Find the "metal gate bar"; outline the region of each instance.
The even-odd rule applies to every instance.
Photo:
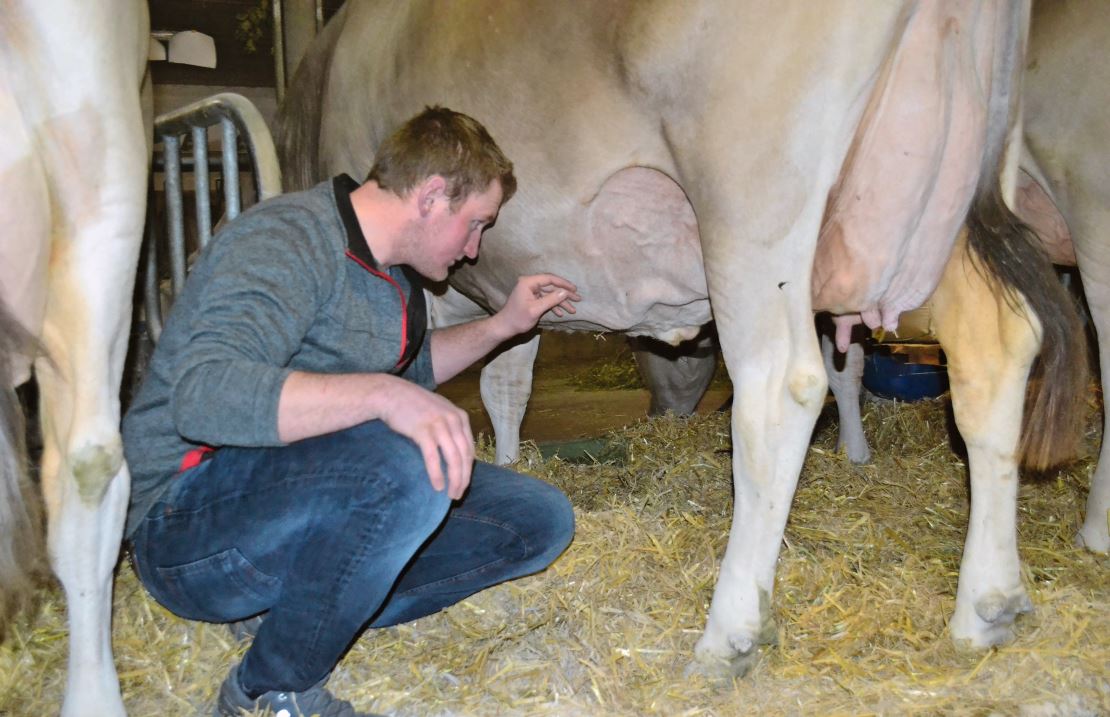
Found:
[[[232,93],[221,93],[160,116],[154,122],[155,139],[161,141],[166,211],[165,250],[169,252],[170,277],[173,297],[178,296],[184,287],[187,267],[182,170],[182,137],[188,137],[192,148],[192,161],[187,163],[195,179],[197,242],[201,248],[211,239],[213,225],[210,201],[210,160],[208,154],[208,128],[220,124],[221,151],[219,165],[223,185],[226,217],[229,221],[241,213],[242,203],[239,179],[239,145],[245,148],[257,202],[281,193],[281,176],[273,141],[267,125],[256,107],[243,96]],[[159,289],[158,260],[160,244],[156,221],[148,221],[143,283],[144,305],[147,333],[155,343],[162,332],[162,303]]]

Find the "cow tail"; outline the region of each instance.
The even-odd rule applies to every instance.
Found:
[[[1065,291],[1033,230],[1016,217],[1004,200],[1000,179],[1009,141],[1020,141],[1020,132],[1013,128],[1019,120],[1019,95],[1028,13],[1016,11],[1009,13],[1009,38],[996,56],[989,109],[986,150],[979,182],[968,219],[969,243],[975,268],[999,288],[1010,308],[1021,315],[1028,309],[1038,318],[1042,328],[1041,351],[1030,372],[1019,453],[1022,465],[1037,472],[1073,459],[1078,452],[1086,410],[1085,397],[1088,378],[1086,338],[1074,299]]]
[[[14,389],[13,356],[35,342],[0,301],[0,637],[4,627],[18,610],[27,603],[37,582],[44,572],[45,560],[41,503],[37,492],[30,479],[25,437],[25,421],[19,399]]]
[[[277,149],[281,166],[284,191],[296,191],[309,188],[325,178],[320,165],[319,144],[324,97],[334,48],[346,20],[346,3],[310,45],[294,74],[293,79],[285,94],[276,124]]]

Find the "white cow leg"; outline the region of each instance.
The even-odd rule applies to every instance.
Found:
[[[864,361],[863,344],[853,341],[843,359],[843,366],[837,369],[834,339],[826,333],[820,332],[821,348],[830,388],[837,403],[839,426],[837,449],[845,452],[850,461],[856,464],[864,464],[870,461],[871,455],[862,424],[860,401]]]
[[[1104,417],[1103,438],[1098,463],[1090,480],[1090,486],[1084,521],[1076,537],[1077,543],[1091,551],[1105,554],[1110,552],[1110,439],[1110,411],[1106,411]],[[1110,351],[1102,351],[1100,358],[1103,377],[1110,376]]]
[[[693,343],[686,343],[674,348],[653,339],[642,337],[629,337],[628,342],[633,351],[638,372],[651,394],[649,416],[663,415],[669,411],[681,416],[693,414],[698,404],[708,389],[716,369],[716,349],[710,336],[706,336]]]
[[[519,458],[520,428],[531,393],[534,363],[539,347],[540,336],[538,332],[534,337],[525,342],[512,346],[490,360],[482,370],[480,377],[480,391],[483,403],[490,417],[495,436],[496,464],[503,465],[514,462]]]
[[[715,309],[724,354],[734,385],[732,421],[735,504],[729,539],[711,605],[706,629],[695,650],[701,668],[716,674],[743,674],[754,662],[760,645],[774,642],[777,634],[771,610],[775,570],[788,513],[811,433],[827,392],[827,384],[809,310],[808,282],[797,281],[799,296],[789,297],[789,291],[779,290],[757,303],[761,307],[758,321],[751,312],[732,321],[728,309]]]
[[[1110,249],[1110,243],[1087,240],[1079,249],[1079,265],[1090,310],[1099,339],[1099,357],[1103,387],[1110,385],[1110,274],[1104,268],[1106,264],[1100,255]],[[1077,543],[1091,551],[1105,554],[1110,552],[1110,410],[1104,410],[1102,444],[1098,462],[1091,477],[1084,521],[1076,537]],[[1110,209],[1100,203],[1097,207],[1084,207],[1076,213],[1084,223],[1077,231],[1077,236],[1101,239],[1110,223]],[[1107,186],[1091,182],[1091,186]]]
[[[129,476],[124,463],[118,435],[93,429],[79,440],[80,448],[71,447],[62,458],[56,445],[49,448],[49,460],[44,452],[43,482],[48,501],[48,543],[52,566],[65,590],[70,633],[66,693],[62,714],[66,716],[89,715],[125,715],[112,654],[111,636],[112,578],[118,556],[129,489]],[[101,441],[91,437],[97,432],[102,433]]]
[[[1027,376],[1040,344],[1040,322],[1014,313],[969,263],[961,237],[932,300],[934,329],[947,355],[955,420],[968,449],[971,484],[971,508],[957,591],[955,612],[949,625],[953,639],[979,648],[1005,643],[1013,637],[1013,623],[1017,615],[1033,608],[1021,580],[1016,525],[1018,478],[1018,454]]]
[[[120,414],[119,391],[130,321],[130,305],[143,211],[141,203],[127,216],[72,239],[64,258],[51,270],[50,297],[43,337],[50,358],[37,360],[36,372],[39,379],[44,447],[42,477],[48,520],[48,547],[51,563],[65,590],[70,634],[66,696],[62,711],[63,716],[94,715],[123,716],[124,710],[111,649],[111,617],[113,572],[119,553],[130,486],[119,429]],[[113,241],[114,236],[133,236],[135,242]],[[141,188],[145,174],[140,172],[136,178]]]
[[[88,167],[96,176],[66,185],[69,198],[56,225],[48,292],[49,299],[42,337],[48,357],[35,362],[40,385],[44,448],[42,479],[48,519],[48,547],[51,563],[65,591],[70,632],[66,696],[62,710],[63,717],[83,715],[121,716],[125,714],[112,656],[111,621],[113,571],[118,559],[130,486],[120,433],[120,386],[130,326],[132,294],[145,214],[145,192],[148,164],[138,103],[128,126],[116,127],[120,134],[105,136],[108,161],[100,167]],[[83,210],[86,190],[97,199],[98,213],[69,215]]]
[[[55,373],[44,360],[38,366],[42,406],[44,446],[42,477],[48,517],[48,546],[51,563],[66,593],[69,629],[68,679],[62,715],[124,715],[124,711],[112,655],[110,630],[113,570],[118,558],[130,483],[119,433],[119,403],[114,391],[119,385],[118,372],[111,371],[104,357],[79,353],[88,347],[67,354],[53,353],[58,369]],[[103,329],[102,322],[96,322],[88,330]]]
[[[480,393],[494,430],[496,464],[503,465],[514,462],[519,456],[520,428],[531,392],[533,365],[538,351],[539,337],[539,332],[531,340],[513,346],[492,357],[480,373]],[[431,328],[442,328],[486,317],[488,313],[474,301],[449,286],[444,293],[438,294],[426,291]]]

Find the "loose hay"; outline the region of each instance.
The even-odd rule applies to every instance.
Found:
[[[613,356],[603,360],[591,361],[569,375],[568,384],[580,390],[618,390],[647,388],[639,371],[634,353],[626,345]],[[727,368],[719,355],[711,385],[718,386],[728,385]]]
[[[1073,548],[1093,461],[1089,459],[1050,480],[1025,483],[1020,492],[1020,548],[1036,613],[1021,619],[1015,644],[986,652],[960,652],[947,636],[968,509],[965,466],[949,445],[945,405],[930,404],[868,404],[864,421],[876,455],[874,464],[857,468],[835,451],[835,426],[822,421],[807,458],[782,548],[773,607],[779,627],[779,646],[767,650],[749,677],[724,686],[682,676],[704,622],[731,516],[729,427],[726,416],[648,419],[609,437],[623,448],[624,464],[578,465],[543,459],[535,447],[526,447],[519,468],[563,487],[577,508],[576,540],[551,570],[495,588],[420,622],[366,633],[340,665],[331,686],[363,708],[398,715],[1110,715],[1110,561]],[[132,715],[191,715],[205,712],[221,679],[242,650],[223,627],[179,621],[148,599],[126,564],[117,579],[114,638],[125,702]],[[65,632],[60,597],[54,593],[37,614],[18,623],[0,653],[0,714],[56,713],[64,684]]]
[[[629,348],[625,347],[610,359],[602,361],[592,361],[570,375],[568,382],[571,386],[583,390],[616,390],[645,388],[642,379],[638,371],[634,356]]]

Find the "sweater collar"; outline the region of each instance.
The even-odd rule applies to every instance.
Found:
[[[351,193],[360,186],[353,178],[346,174],[340,174],[332,180],[337,209],[346,233],[348,251],[364,263],[376,269],[381,269],[372,253],[361,228],[351,200]]]

